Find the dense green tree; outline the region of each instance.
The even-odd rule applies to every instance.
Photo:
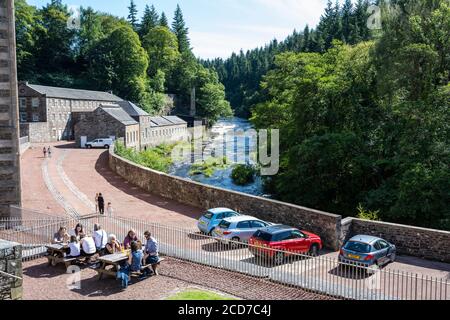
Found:
[[[143,45],[147,52],[151,58],[151,62],[148,71],[150,77],[153,77],[160,71],[167,73],[171,72],[180,59],[180,54],[178,50],[178,45],[176,36],[167,28],[159,26],[152,29],[149,32],[143,39]]]
[[[141,45],[138,35],[129,27],[124,26],[116,29],[107,37],[100,41],[91,52],[90,62],[92,61],[89,70],[93,83],[95,83],[99,89],[106,91],[111,90],[117,95],[125,99],[127,99],[139,104],[148,110],[152,108],[148,104],[148,82],[146,72],[148,67],[149,61],[148,55]]]
[[[36,41],[38,40],[36,36],[38,29],[42,28],[39,22],[40,17],[35,7],[28,5],[25,0],[16,0],[15,3],[16,26],[15,24],[16,31],[17,55],[18,75],[19,79],[34,79]],[[40,30],[40,34],[45,31]]]
[[[153,4],[150,8],[147,4],[144,11],[144,13],[140,26],[139,30],[139,34],[142,40],[149,32],[150,32],[150,30],[159,25],[159,15],[156,10],[156,9]]]
[[[169,25],[168,20],[164,12],[162,12],[161,15],[159,22],[159,26],[160,26],[164,27],[169,28]]]
[[[184,20],[183,14],[181,9],[179,5],[178,4],[174,14],[174,18],[172,24],[172,30],[175,35],[176,35],[178,42],[179,52],[186,52],[191,50],[190,45],[190,41],[188,35],[188,29]]]
[[[137,18],[138,12],[137,7],[134,1],[135,0],[130,0],[130,4],[128,8],[129,12],[129,14],[127,18],[129,22],[135,31],[136,31],[139,29],[138,20],[138,16]]]

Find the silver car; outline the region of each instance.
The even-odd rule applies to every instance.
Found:
[[[215,229],[213,230],[212,235],[216,238],[221,242],[225,244],[230,244],[230,240],[236,242],[247,242],[252,236],[255,232],[262,228],[264,228],[274,224],[267,222],[263,221],[257,218],[250,216],[244,216],[236,216],[223,219]],[[235,243],[231,242],[231,245],[236,245]]]

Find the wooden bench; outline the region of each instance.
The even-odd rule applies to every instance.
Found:
[[[47,257],[49,265],[55,266],[58,264],[62,263],[65,265],[66,269],[75,261],[77,260],[77,257],[64,257],[52,255],[48,255]]]
[[[143,265],[140,271],[131,272],[130,275],[133,277],[139,277],[143,275],[143,270],[147,269],[153,271],[153,266],[158,265],[163,261],[166,259],[164,258],[160,258],[158,262],[159,263],[153,264]]]

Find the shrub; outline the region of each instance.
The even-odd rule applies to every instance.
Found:
[[[365,220],[376,221],[380,221],[379,214],[380,211],[379,210],[375,211],[366,210],[362,205],[363,204],[359,204],[359,205],[357,208],[358,211],[357,218]]]
[[[252,165],[248,164],[244,165],[240,164],[242,165],[236,165],[233,169],[231,175],[231,177],[234,183],[238,185],[245,185],[254,182],[254,180],[256,173],[256,168]]]

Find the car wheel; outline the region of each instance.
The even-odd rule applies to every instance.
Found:
[[[317,244],[313,244],[310,248],[309,253],[309,255],[313,257],[317,257],[319,253],[319,246]]]
[[[239,241],[240,243],[240,238],[238,237],[233,237],[231,240],[234,242],[230,242],[230,246],[233,248],[238,248],[240,246]]]
[[[212,228],[207,235],[210,236],[212,236],[212,232],[216,229],[214,228]]]
[[[104,147],[105,149],[109,149],[109,145],[105,145]]]
[[[87,149],[91,149],[92,148],[91,145],[87,145],[87,147],[86,145]]]
[[[396,258],[396,253],[395,252],[391,254],[390,258],[390,262],[395,262]]]
[[[276,265],[280,265],[284,263],[285,257],[284,253],[282,252],[277,252],[274,257],[274,264]]]

